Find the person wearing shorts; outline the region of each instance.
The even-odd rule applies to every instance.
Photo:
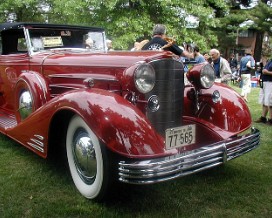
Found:
[[[272,126],[272,59],[268,61],[266,65],[262,71],[262,79],[263,83],[262,87],[260,91],[259,99],[259,103],[262,104],[262,113],[261,117],[257,120],[255,121],[258,123],[266,123],[271,126]],[[268,115],[268,120],[267,118]]]
[[[255,66],[255,61],[252,55],[252,53],[251,49],[246,49],[245,52],[245,56],[241,58],[240,63],[240,74],[242,85],[241,95],[244,99],[247,103],[248,101],[247,97],[251,90],[251,71]]]

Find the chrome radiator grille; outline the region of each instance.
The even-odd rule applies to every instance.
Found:
[[[184,88],[184,72],[182,63],[172,59],[165,59],[152,62],[151,64],[155,70],[156,74],[156,83],[154,88],[151,92],[146,95],[146,99],[153,95],[159,96],[160,106],[158,111],[154,112],[148,111],[147,114],[148,119],[150,120],[154,127],[159,133],[164,134],[165,129],[173,127],[180,126],[182,121],[183,96]]]

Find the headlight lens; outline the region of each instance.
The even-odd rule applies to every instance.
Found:
[[[144,63],[145,64],[141,64],[136,70],[134,76],[135,85],[139,92],[144,93],[144,94],[150,92],[153,88],[155,84],[155,72],[152,66],[148,64]]]
[[[209,88],[214,84],[215,78],[215,73],[213,67],[210,65],[209,64],[205,65],[201,70],[200,77],[201,84],[203,87],[204,88]]]

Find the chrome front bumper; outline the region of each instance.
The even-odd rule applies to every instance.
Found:
[[[196,173],[216,166],[240,156],[258,147],[260,139],[260,133],[258,129],[252,128],[251,133],[241,136],[233,138],[210,145],[208,145],[192,151],[188,154],[179,154],[172,156],[168,156],[163,158],[137,161],[119,161],[119,181],[132,184],[150,184],[174,179],[180,177]]]

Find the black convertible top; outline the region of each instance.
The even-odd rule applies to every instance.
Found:
[[[12,23],[0,23],[0,32],[5,30],[14,29],[19,29],[23,27],[43,28],[49,28],[68,29],[66,28],[73,29],[92,29],[90,30],[95,31],[100,32],[105,30],[103,28],[95,27],[91,27],[76,25],[72,25],[54,24],[41,23],[23,22],[14,22]]]

